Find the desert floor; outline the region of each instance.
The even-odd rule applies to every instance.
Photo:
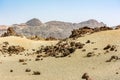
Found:
[[[36,55],[25,56],[23,55],[11,55],[13,56],[4,55],[0,54],[0,80],[82,80],[81,77],[86,71],[93,79],[94,80],[120,80],[120,60],[108,62],[105,61],[111,58],[110,57],[114,55],[120,57],[120,30],[113,30],[111,31],[104,31],[95,33],[90,35],[86,35],[85,37],[81,37],[76,40],[76,41],[80,41],[80,42],[85,44],[86,45],[82,48],[84,49],[78,49],[74,52],[76,53],[71,54],[71,57],[57,58],[51,57],[41,58],[44,60],[36,61],[35,60]],[[10,43],[10,45],[18,45],[22,46],[26,49],[29,49],[28,53],[32,52],[32,49],[36,49],[36,50],[42,45],[46,46],[49,45],[54,45],[59,41],[34,41],[26,39],[27,38],[13,37],[12,36],[10,37],[0,38],[0,44],[6,41]],[[117,47],[116,46],[117,52],[111,51],[108,53],[104,53],[106,52],[102,49],[108,44],[112,45],[116,45]],[[90,57],[85,57],[88,52],[93,52],[97,55]],[[19,59],[26,59],[26,65],[23,65],[23,64],[19,62]],[[38,75],[32,75],[33,73],[33,71],[38,71],[42,74]],[[26,72],[24,71],[28,68],[31,69],[31,72]],[[89,44],[84,43],[88,40],[89,40],[94,43],[87,43]],[[86,49],[85,53],[81,50]],[[12,68],[13,72],[9,72]],[[94,50],[94,48],[97,48],[97,50]]]

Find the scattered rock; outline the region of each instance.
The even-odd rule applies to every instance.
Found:
[[[12,68],[10,71],[11,72],[13,72]]]
[[[37,58],[36,57],[35,61],[39,61],[41,59]]]
[[[107,49],[104,54],[109,53],[109,51]]]
[[[33,75],[39,75],[42,74],[38,71],[33,71]]]
[[[94,80],[92,79],[91,79],[89,75],[87,74],[89,73],[85,73],[82,75],[82,79],[90,80]]]
[[[32,49],[32,51],[35,51],[35,49]]]
[[[109,50],[110,51],[115,51],[116,52],[117,51],[116,46],[117,45],[112,45],[108,44],[107,46],[102,49],[107,51]]]
[[[37,55],[37,59],[38,58],[42,57],[42,55]]]
[[[86,57],[91,57],[95,55],[94,52],[91,52],[87,53]]]
[[[28,64],[24,62],[23,64],[22,62],[22,65],[26,65]]]
[[[28,68],[24,71],[27,72],[31,72],[31,69]]]
[[[83,49],[82,52],[85,52],[86,50],[87,49]]]
[[[43,58],[40,59],[43,60]]]
[[[120,58],[117,56],[113,56],[115,55],[111,56],[111,58],[105,62],[110,62],[114,60],[114,61],[119,60],[120,60]]]
[[[106,47],[105,46],[103,50],[106,50],[111,48],[111,45],[109,43]]]
[[[89,41],[88,39],[86,43],[90,43],[90,39]]]
[[[116,48],[115,44],[114,46],[113,44],[112,47],[111,46],[110,51],[114,51]]]
[[[116,74],[119,74],[119,72],[116,72]]]
[[[25,62],[25,59],[19,59],[19,62]]]

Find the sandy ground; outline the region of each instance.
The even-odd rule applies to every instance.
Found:
[[[20,55],[15,55],[3,57],[5,56],[1,55],[0,56],[0,80],[82,80],[81,77],[83,74],[83,73],[87,72],[93,79],[94,80],[120,80],[120,61],[104,62],[107,60],[113,55],[116,55],[120,57],[120,30],[114,30],[112,31],[105,31],[96,33],[82,37],[76,40],[77,41],[84,43],[88,40],[89,40],[92,42],[94,42],[94,44],[92,44],[90,43],[85,45],[83,49],[86,49],[86,52],[82,52],[82,49],[80,49],[76,50],[74,54],[71,54],[71,57],[60,58],[56,58],[52,57],[43,58],[43,60],[37,61],[33,60],[35,59],[35,55],[28,56]],[[57,43],[57,41],[34,41],[28,40],[25,38],[11,37],[7,37],[5,38],[0,38],[0,43],[7,41],[11,44],[9,45],[19,45],[24,47],[27,49],[39,49],[37,48],[41,45],[53,45]],[[110,52],[106,54],[103,54],[106,52],[102,49],[108,44],[115,45],[117,45],[117,52]],[[93,52],[97,55],[96,56],[90,57],[85,57],[88,52]],[[27,65],[21,65],[23,64],[19,62],[19,59],[26,59],[27,61],[26,60]],[[40,71],[41,73],[41,75],[32,75],[33,73],[33,71]],[[25,68],[26,69],[29,68],[31,69],[31,72],[25,72]],[[93,48],[98,48],[98,50],[93,50]],[[12,68],[13,72],[9,72]],[[31,59],[31,61],[28,60]],[[118,72],[118,74],[115,73]]]

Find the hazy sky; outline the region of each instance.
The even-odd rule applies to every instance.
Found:
[[[6,24],[9,25],[17,23],[23,23],[32,18],[38,18],[43,22],[45,22],[53,20],[69,22],[74,22],[79,23],[77,22],[85,21],[89,19],[95,19],[101,22],[101,21],[105,23],[110,26],[112,26],[120,24],[120,0],[0,0],[0,25]]]

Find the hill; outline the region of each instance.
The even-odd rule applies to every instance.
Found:
[[[33,19],[32,19],[28,21],[25,23],[23,24],[25,24],[23,28],[23,25],[20,26],[21,25],[11,25],[17,30],[15,31],[26,36],[31,36],[35,35],[47,38],[48,37],[53,37],[62,39],[65,38],[69,37],[69,34],[70,36],[72,30],[75,29],[81,28],[85,26],[92,27],[90,28],[105,26],[107,25],[101,22],[95,21],[97,20],[90,19],[90,20],[78,23],[63,22],[61,21],[51,21],[44,23],[43,23],[39,20],[35,18]],[[22,28],[20,27],[22,26]]]

